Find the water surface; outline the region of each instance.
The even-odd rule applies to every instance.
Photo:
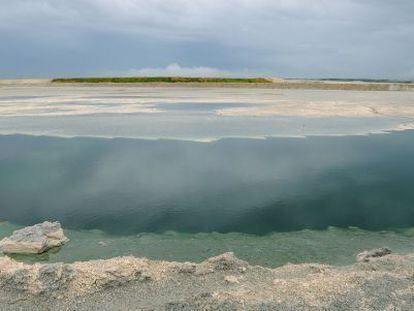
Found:
[[[413,251],[414,206],[414,131],[364,136],[252,139],[225,139],[210,143],[158,140],[80,138],[71,139],[14,135],[0,137],[0,219],[7,221],[0,224],[0,236],[4,236],[19,226],[29,225],[49,219],[60,220],[73,241],[58,252],[29,259],[34,260],[68,261],[130,254],[174,260],[199,260],[226,251],[232,251],[251,262],[273,266],[288,262],[319,261],[342,264],[351,262],[355,253],[363,249],[385,245],[401,252]],[[99,245],[98,241],[105,241],[106,246]]]

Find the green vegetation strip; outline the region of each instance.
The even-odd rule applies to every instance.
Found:
[[[272,83],[271,79],[261,78],[211,78],[189,77],[93,77],[89,78],[61,78],[53,79],[52,82],[61,83]]]

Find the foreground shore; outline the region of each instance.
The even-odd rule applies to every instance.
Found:
[[[143,258],[127,257],[67,264],[39,264],[27,265],[6,257],[0,258],[0,304],[4,310],[256,310],[412,310],[414,306],[413,292],[414,254],[404,255],[388,255],[343,267],[315,264],[286,265],[275,269],[253,266],[237,258],[231,252],[219,256],[210,258],[200,264],[156,261]]]

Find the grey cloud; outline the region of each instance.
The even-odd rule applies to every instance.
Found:
[[[183,67],[176,63],[174,63],[169,65],[164,68],[151,68],[131,69],[127,71],[119,73],[122,75],[127,76],[176,76],[199,77],[220,77],[231,76],[236,73],[234,73],[217,69],[218,68],[204,67]],[[237,75],[241,75],[239,72]]]
[[[413,79],[414,63],[411,53],[414,48],[414,2],[410,0],[387,1],[383,0],[338,0],[334,1],[320,0],[230,0],[226,1],[188,0],[74,0],[70,1],[42,0],[15,0],[2,2],[0,13],[0,39],[7,44],[0,46],[0,76],[51,76],[90,75],[108,72],[125,72],[134,68],[161,68],[177,62],[184,67],[207,67],[218,68],[223,71],[248,72],[268,75],[298,77],[356,77]]]

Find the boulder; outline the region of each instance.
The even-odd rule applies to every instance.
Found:
[[[385,247],[381,247],[383,248],[379,248],[368,251],[365,251],[359,254],[358,254],[356,258],[358,262],[367,262],[371,259],[374,258],[382,257],[391,254],[392,252],[391,250]]]
[[[7,237],[0,241],[0,248],[3,253],[12,254],[37,254],[42,253],[54,247],[57,247],[63,245],[70,240],[64,235],[60,222],[53,222],[45,221],[45,222],[14,231],[10,237]]]

